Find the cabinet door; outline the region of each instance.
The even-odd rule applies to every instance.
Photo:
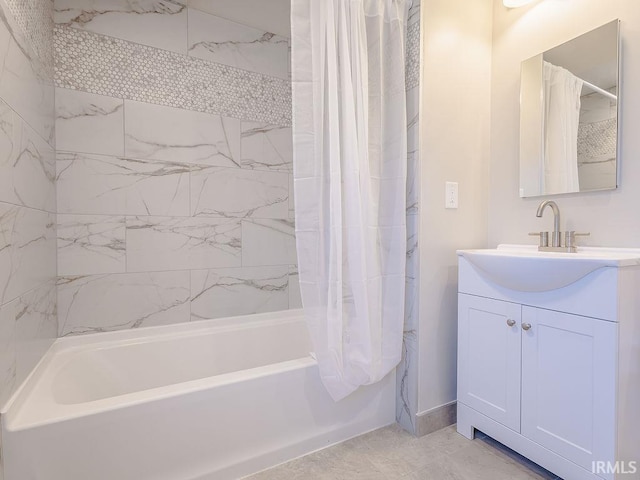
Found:
[[[615,411],[617,323],[529,307],[522,307],[522,325],[530,324],[531,328],[522,332],[522,434],[527,437],[590,471],[592,467],[592,461],[613,461],[615,440]]]
[[[520,427],[521,334],[520,336],[521,305],[468,295],[459,294],[458,365],[458,401],[518,432]]]

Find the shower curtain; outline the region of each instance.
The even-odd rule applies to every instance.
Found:
[[[329,393],[336,401],[350,394],[360,386],[378,382],[400,362],[403,334],[406,239],[406,158],[405,32],[408,9],[407,0],[292,0],[292,54],[295,217],[301,293],[306,318],[323,382]]]
[[[544,110],[545,114],[544,157],[543,187],[542,192],[549,194],[575,192],[579,192],[578,160],[577,149],[579,117],[581,105],[581,92],[583,85],[583,81],[564,68],[557,66],[545,61],[543,68]]]

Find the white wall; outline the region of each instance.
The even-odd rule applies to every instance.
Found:
[[[487,195],[489,144],[492,0],[431,0],[424,4],[422,16],[422,43],[423,47],[421,117],[421,160],[420,301],[419,350],[420,359],[418,412],[426,412],[456,399],[457,271],[456,249],[486,246],[487,232]],[[444,210],[444,181],[459,181],[459,210]]]
[[[552,197],[561,207],[563,228],[591,232],[591,237],[579,240],[584,244],[610,246],[640,246],[640,188],[636,185],[640,179],[640,164],[637,153],[640,149],[640,138],[636,132],[640,126],[640,92],[636,87],[640,81],[640,2],[633,0],[604,1],[600,0],[540,0],[525,8],[509,10],[502,6],[501,0],[495,0],[493,40],[491,124],[491,152],[489,202],[489,245],[494,246],[500,243],[531,243],[530,231],[552,229],[551,218],[536,219],[535,212],[540,199],[519,199],[518,194],[519,96],[520,66],[521,61],[617,18],[621,19],[622,45],[621,114],[621,155],[622,181],[618,191],[564,195]]]
[[[511,10],[504,7],[501,0],[431,0],[423,9],[423,30],[421,159],[420,336],[419,412],[428,411],[456,399],[456,314],[457,266],[456,249],[494,246],[500,243],[533,243],[527,232],[551,228],[551,218],[536,219],[535,212],[540,199],[522,199],[518,197],[519,107],[520,65],[521,61],[617,18],[622,21],[621,146],[622,183],[617,191],[554,196],[563,214],[563,228],[591,232],[592,236],[580,241],[591,245],[640,246],[640,189],[635,185],[640,178],[640,163],[635,152],[640,151],[640,137],[634,133],[640,125],[640,91],[632,87],[640,83],[640,3],[636,0],[539,0],[530,6]],[[460,182],[460,208],[456,211],[443,209],[445,180]]]

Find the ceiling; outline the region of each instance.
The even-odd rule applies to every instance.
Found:
[[[261,30],[280,35],[290,37],[290,0],[188,0],[190,7]]]

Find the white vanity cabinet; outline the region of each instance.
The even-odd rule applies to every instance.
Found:
[[[591,470],[592,462],[601,459],[613,459],[615,404],[615,382],[617,323],[542,309],[471,295],[459,294],[459,401],[497,422],[576,463],[586,469]]]
[[[640,266],[596,268],[569,285],[545,291],[525,291],[508,288],[509,282],[500,282],[480,261],[481,269],[466,257],[462,251],[459,258],[458,367],[458,432],[473,439],[474,429],[480,430],[567,480],[596,479],[639,479],[640,475],[640,303]]]
[[[523,306],[522,325],[532,325],[528,331],[522,331],[521,433],[526,437],[588,470],[592,469],[592,462],[600,460],[613,460],[615,456],[615,402],[617,346],[617,323],[536,308]]]
[[[519,326],[521,322],[521,306],[518,304],[463,294],[459,294],[458,356],[458,401],[515,431],[520,431],[521,377],[521,353],[522,349]],[[514,324],[509,327],[508,322]]]

